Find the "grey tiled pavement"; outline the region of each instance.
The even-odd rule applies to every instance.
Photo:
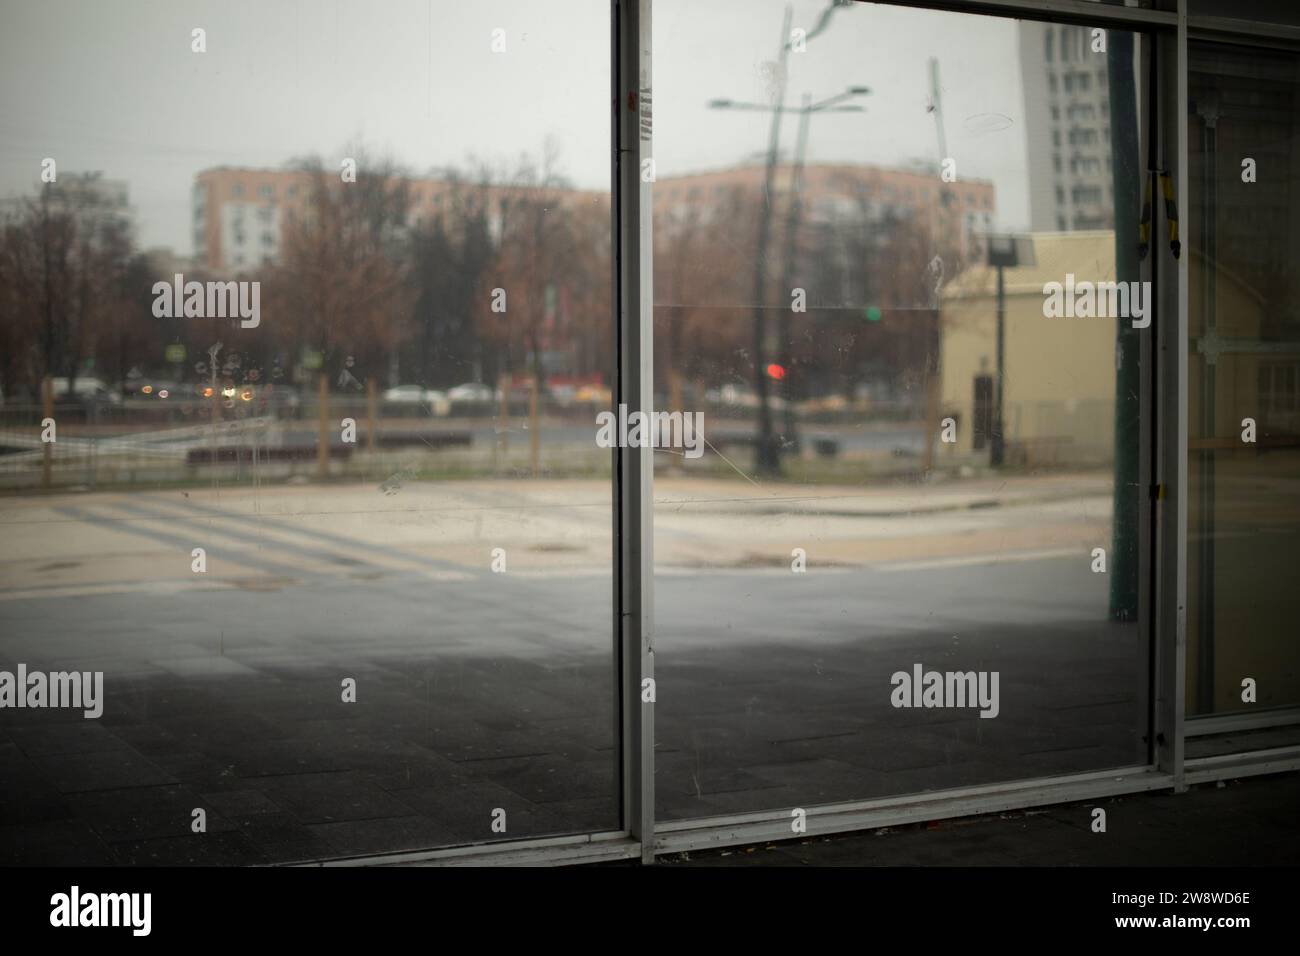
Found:
[[[151,673],[122,654],[100,721],[56,711],[7,711],[0,733],[0,863],[281,863],[490,840],[489,811],[507,809],[510,838],[615,828],[611,669],[600,628],[590,628],[591,651],[508,656],[430,650],[416,657],[405,637],[427,626],[417,596],[383,605],[384,640],[330,638],[335,647],[323,662],[258,636],[257,615],[277,605],[264,594],[226,595],[224,617],[233,636],[220,653],[250,666],[250,675],[168,673],[165,653]],[[660,817],[678,818],[879,796],[1135,762],[1139,743],[1124,720],[1137,704],[1132,696],[1097,697],[1078,676],[1086,665],[1110,688],[1129,682],[1125,629],[1059,626],[1050,643],[1011,628],[965,631],[967,661],[981,659],[986,641],[1016,648],[1003,665],[1003,697],[1021,701],[992,722],[970,712],[896,711],[888,706],[888,671],[906,656],[939,667],[954,654],[947,630],[893,637],[878,634],[786,648],[776,641],[689,644],[666,617],[659,675],[657,778]],[[560,618],[589,595],[562,579],[528,595],[538,620]],[[322,629],[367,593],[361,586],[354,593],[314,595],[299,630]],[[157,629],[185,632],[196,596],[186,603],[152,599],[142,615]],[[141,613],[141,597],[102,597],[93,609],[111,620]],[[94,622],[75,618],[87,605],[70,603],[41,613],[72,619],[56,632],[96,634]],[[339,704],[339,673],[359,677],[358,703]],[[488,584],[462,582],[457,594],[495,598]],[[189,833],[190,810],[206,809],[208,833]],[[745,578],[714,583],[724,600]],[[667,578],[660,592],[672,599],[684,579]],[[468,641],[478,623],[471,616],[463,628]],[[53,665],[28,656],[29,666]]]
[[[0,583],[0,667],[104,669],[105,716],[92,722],[65,711],[6,710],[0,717],[0,864],[235,863],[291,862],[616,827],[608,511],[568,507],[473,512],[446,507],[443,489],[431,486],[403,510],[378,492],[318,491],[325,508],[280,515],[274,505],[305,505],[294,496],[265,499],[262,512],[236,514],[230,500],[201,505],[184,493],[77,499],[78,518],[7,524],[26,549],[47,548],[40,563],[16,557],[10,569],[33,564],[31,578]],[[682,568],[656,577],[656,810],[663,820],[812,805],[1142,763],[1146,651],[1136,627],[1106,621],[1106,581],[1074,557],[1031,550],[999,561],[893,572],[869,565],[798,575],[763,567]],[[973,711],[893,709],[889,674],[916,661],[934,669],[997,669],[1003,706],[997,720],[981,720]],[[237,547],[241,565],[197,581],[189,571],[189,543],[212,540]],[[480,560],[490,540],[516,540],[522,528],[538,546],[538,567],[528,568],[522,539],[509,575],[493,575]],[[665,524],[665,536],[723,542],[713,517]],[[552,567],[566,553],[554,544],[588,541],[593,565]],[[1001,516],[1008,534],[1047,519],[1034,508]],[[340,676],[358,679],[357,703],[340,704]],[[190,810],[206,809],[208,833],[190,833]],[[507,810],[508,833],[491,833],[490,813]],[[976,521],[959,510],[935,523]]]

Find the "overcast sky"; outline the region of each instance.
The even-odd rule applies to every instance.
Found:
[[[336,165],[344,144],[355,139],[419,172],[475,156],[506,162],[555,138],[563,172],[579,187],[609,188],[608,3],[604,0],[351,0],[222,0],[215,2],[152,0],[0,0],[0,195],[32,191],[44,156],[55,157],[61,172],[99,171],[128,183],[140,243],[190,254],[190,189],[197,171],[214,165],[279,166],[293,157],[317,152]],[[991,178],[996,184],[999,226],[1020,229],[1028,223],[1027,174],[1015,21],[861,4],[837,11],[828,30],[790,58],[789,103],[807,92],[819,99],[856,84],[872,87],[865,114],[819,115],[812,120],[808,160],[896,165],[939,158],[934,118],[928,111],[928,57],[940,60],[948,152],[957,159],[959,177]],[[766,148],[769,120],[762,114],[708,110],[710,98],[769,102],[785,0],[655,0],[654,147],[659,177],[751,161]],[[795,0],[793,26],[811,29],[829,0]],[[191,53],[191,29],[207,29],[207,53]],[[506,52],[491,52],[493,29],[505,30]],[[788,119],[782,143],[793,145],[796,123]]]

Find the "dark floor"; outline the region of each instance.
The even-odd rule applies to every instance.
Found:
[[[267,659],[241,680],[116,676],[103,719],[87,722],[78,713],[10,709],[0,730],[0,865],[217,865],[289,862],[617,828],[609,663],[596,655],[546,660],[369,655],[329,669],[320,647],[291,664]],[[1002,633],[1005,711],[998,720],[984,721],[971,711],[894,711],[888,704],[889,670],[913,654],[940,667],[953,658],[948,633],[913,634],[908,640],[847,641],[797,649],[692,649],[661,671],[656,779],[661,820],[885,796],[1139,763],[1132,696],[1097,694],[1074,668],[1048,662],[1097,656],[1102,687],[1121,683],[1103,670],[1124,658],[1104,651],[1124,637],[1094,630],[1057,634],[1050,645],[1009,628]],[[353,706],[339,702],[339,673],[357,676],[361,693]],[[242,636],[220,661],[251,660],[257,639]],[[489,829],[495,808],[507,810],[509,829],[502,835]],[[194,808],[206,810],[207,833],[190,832]],[[967,644],[980,647],[981,635],[968,633]]]
[[[0,669],[104,671],[104,713],[98,720],[64,709],[6,709],[0,716],[0,865],[242,864],[295,862],[618,828],[610,572],[500,575],[394,549],[383,538],[272,514],[248,515],[161,494],[60,505],[61,534],[90,550],[62,555],[90,574],[138,552],[188,564],[192,541],[209,541],[213,559],[228,545],[239,572],[219,587],[174,589],[152,585],[65,593],[58,587],[23,585],[0,602]],[[865,567],[796,576],[781,568],[699,569],[656,577],[655,810],[661,821],[868,799],[1143,764],[1147,648],[1137,626],[1107,620],[1108,583],[1075,558],[1052,552],[1031,560],[893,571]],[[943,670],[1000,674],[998,719],[982,719],[973,708],[894,708],[890,675],[917,665]],[[191,832],[193,810],[206,811],[207,832]],[[343,678],[356,680],[356,702],[340,697]],[[506,832],[491,827],[497,810],[507,811]]]
[[[1296,865],[1300,860],[1300,773],[1295,772],[1198,786],[1178,795],[1168,791],[1137,794],[1084,803],[1077,803],[834,836],[662,857],[660,864],[694,866],[1235,866]],[[1106,810],[1106,833],[1094,833],[1090,827],[1094,808]]]
[[[6,710],[0,726],[0,865],[73,865],[282,863],[618,828],[608,610],[593,599],[590,579],[500,579],[488,572],[440,589],[416,573],[301,583],[292,602],[272,587],[177,594],[103,594],[90,599],[24,598],[0,606],[0,667],[104,669],[106,708],[98,721],[64,710]],[[1132,628],[1088,619],[1105,590],[1087,575],[1088,594],[1069,590],[1076,571],[1060,559],[1035,566],[936,571],[923,580],[858,573],[787,582],[794,575],[674,576],[659,582],[656,784],[660,820],[887,796],[1141,763],[1142,669]],[[915,662],[946,669],[993,669],[1001,672],[1001,713],[984,721],[972,710],[892,708],[890,674]],[[340,678],[357,679],[357,702],[341,703]],[[190,832],[195,808],[206,811],[207,833]],[[490,828],[497,808],[507,812],[506,833]],[[931,586],[950,596],[944,603],[927,599]]]

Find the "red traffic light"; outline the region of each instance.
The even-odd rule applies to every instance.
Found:
[[[779,381],[785,378],[786,370],[780,364],[772,363],[767,366],[767,374],[773,379]]]

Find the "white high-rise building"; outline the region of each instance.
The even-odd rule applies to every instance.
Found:
[[[1031,229],[1035,232],[1114,229],[1114,208],[1107,53],[1094,50],[1094,32],[1087,27],[1027,21],[1020,21],[1020,53],[1028,142]]]

